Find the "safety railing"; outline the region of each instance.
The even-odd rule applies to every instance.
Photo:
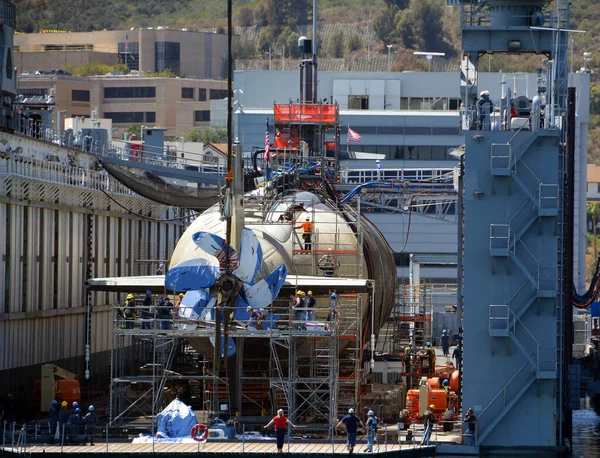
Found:
[[[476,446],[477,442],[477,425],[476,421],[470,425],[467,421],[452,419],[444,419],[442,415],[432,427],[428,434],[422,422],[414,422],[407,426],[400,421],[397,426],[397,443],[417,447],[442,444],[443,443],[457,445]],[[387,451],[387,444],[392,443],[387,439],[388,432],[386,427],[385,430],[378,434],[378,441],[383,438],[384,450],[379,449],[374,451]]]
[[[17,118],[16,133],[60,146],[76,149],[102,157],[112,158],[133,163],[145,164],[197,171],[206,173],[225,174],[225,163],[212,154],[202,154],[174,149],[169,146],[161,148],[145,144],[141,141],[123,142],[123,146],[116,142],[104,142],[94,138],[90,135],[84,135],[80,132],[63,131],[57,130],[52,126],[43,125],[30,119],[23,122]]]
[[[490,224],[490,240],[489,244],[491,256],[508,256],[510,253],[510,249],[511,235],[510,226],[506,224]]]
[[[63,163],[33,158],[29,158],[14,154],[9,154],[4,158],[0,158],[0,163],[6,167],[0,167],[0,175],[13,175],[40,180],[52,183],[69,185],[124,195],[134,195],[134,193],[125,186],[113,178],[106,171],[99,171],[68,165]]]
[[[489,329],[489,335],[493,337],[505,337],[509,336],[510,320],[510,309],[508,305],[502,304],[495,304],[493,305],[489,305],[489,313],[488,317]]]
[[[375,180],[410,181],[436,183],[445,183],[452,184],[455,169],[445,168],[439,169],[433,168],[411,169],[404,168],[398,169],[379,169],[375,168],[369,169],[349,169],[347,168],[341,171],[341,182],[349,184],[360,184],[369,182]]]
[[[150,334],[154,333],[169,335],[178,333],[185,334],[189,333],[209,336],[214,334],[214,307],[203,308],[198,314],[192,307],[159,305],[145,306],[136,304],[135,308],[122,305],[114,305],[113,326],[115,332],[125,334]],[[343,307],[282,307],[276,306],[259,309],[265,316],[261,318],[255,316],[251,318],[245,306],[239,307],[226,307],[227,312],[233,317],[230,322],[230,330],[236,334],[245,335],[255,334],[267,337],[270,333],[306,331],[310,333],[327,334],[337,328]],[[239,318],[239,314],[243,314],[243,318]]]

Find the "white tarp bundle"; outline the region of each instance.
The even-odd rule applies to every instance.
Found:
[[[157,416],[157,437],[170,438],[177,438],[190,437],[190,432],[192,428],[197,422],[196,415],[191,408],[176,398]]]

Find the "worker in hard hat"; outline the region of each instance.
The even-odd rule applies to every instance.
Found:
[[[305,298],[306,296],[305,292],[301,290],[297,290],[296,294],[293,298],[293,302],[292,306],[294,314],[294,325],[300,330],[305,329],[306,308],[305,307],[306,302]]]
[[[58,428],[55,437],[56,440],[64,439],[65,427],[67,421],[69,417],[69,412],[67,409],[68,404],[66,401],[62,401],[58,415]]]
[[[151,329],[152,321],[154,313],[152,309],[154,304],[154,300],[151,291],[147,289],[145,297],[142,304],[143,306],[141,315],[142,319],[142,329]]]
[[[478,126],[479,130],[491,130],[491,115],[494,109],[494,105],[489,96],[489,91],[485,90],[480,92],[480,97],[477,103],[478,122]]]
[[[365,426],[359,417],[355,415],[354,409],[350,408],[347,415],[343,417],[341,421],[336,425],[336,429],[340,427],[343,423],[346,428],[347,438],[347,442],[346,446],[348,450],[349,454],[353,454],[353,452],[356,442],[357,432],[358,426],[365,427]]]
[[[475,416],[472,408],[469,408],[463,422],[463,424],[467,426],[467,430],[465,433],[465,439],[466,445],[475,446],[476,442],[476,425],[477,417]]]
[[[246,310],[250,315],[249,319],[245,327],[248,328],[253,320],[257,321],[256,322],[256,330],[263,330],[263,323],[267,316],[263,310],[259,308],[254,308],[249,305]]]
[[[405,372],[412,372],[412,364],[414,356],[413,344],[411,340],[404,350],[404,354]]]
[[[81,409],[77,406],[71,413],[67,421],[67,426],[68,434],[66,440],[67,443],[75,444],[79,442],[79,434],[78,436],[80,426],[83,422],[81,416]]]
[[[323,275],[326,277],[334,277],[336,272],[337,267],[339,267],[339,262],[335,258],[331,246],[328,250],[327,254],[323,255],[319,260],[317,265],[319,269],[323,271]]]
[[[450,338],[445,329],[444,329],[440,338],[440,339],[442,346],[443,356],[448,357],[449,357]]]
[[[379,422],[379,420],[371,409],[367,412],[368,417],[366,425],[367,431],[367,445],[364,451],[372,453],[373,451],[373,444],[375,440]]]
[[[312,222],[310,221],[310,217],[306,217],[305,222],[297,226],[294,226],[294,229],[303,229],[302,237],[304,244],[304,251],[308,251],[312,250],[312,235],[314,227]]]
[[[383,176],[381,171],[382,167],[381,161],[378,158],[376,161],[376,170],[377,174],[376,178],[377,180],[381,180]]]
[[[50,440],[50,443],[54,443],[54,438],[56,433],[58,422],[58,415],[60,407],[57,400],[53,399],[51,402],[51,405],[48,411],[49,415]]]
[[[424,430],[422,439],[419,446],[425,445],[429,445],[429,443],[433,427],[433,426],[437,421],[434,414],[435,409],[435,405],[431,404],[428,409],[424,412],[423,416],[423,420]]]
[[[120,313],[125,323],[125,329],[134,329],[135,311],[135,302],[133,294],[127,294],[126,303],[119,308]]]
[[[337,302],[338,298],[336,293],[334,291],[330,296],[329,305],[329,309],[327,318],[327,322],[334,323],[332,322],[337,322],[338,313]],[[331,326],[331,324],[329,324],[325,326],[325,331],[330,330]]]
[[[429,368],[429,373],[432,374],[435,372],[435,368],[436,360],[435,350],[432,346],[431,342],[427,342],[426,344],[426,348],[425,350],[427,355]]]
[[[160,263],[156,271],[156,275],[163,275],[164,273],[164,264]]]
[[[94,444],[95,436],[95,430],[98,418],[95,412],[95,408],[92,404],[88,408],[88,412],[85,416],[83,420],[85,424],[85,434],[84,441],[83,445],[86,445],[89,440],[91,446],[96,445]]]

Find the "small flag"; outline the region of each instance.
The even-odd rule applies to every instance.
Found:
[[[353,142],[351,141],[360,142],[361,138],[361,135],[348,127],[348,142]]]
[[[268,117],[266,121],[265,142],[264,162],[268,164],[271,160],[270,143],[269,128]]]
[[[126,34],[125,43],[125,50],[127,53],[129,45],[129,41],[128,34]]]

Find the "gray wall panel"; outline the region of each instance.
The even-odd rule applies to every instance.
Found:
[[[7,205],[3,203],[0,203],[0,221],[4,222],[0,226],[0,313],[4,313],[8,308],[5,302],[5,296],[7,264],[6,262],[7,254],[7,236],[6,238]],[[1,364],[2,358],[0,355],[0,368]]]
[[[11,275],[10,296],[10,303],[9,308],[10,312],[19,312],[23,310],[22,297],[22,271],[23,241],[21,236],[23,229],[23,219],[24,207],[11,205],[11,238],[9,247],[10,253],[10,271]]]

